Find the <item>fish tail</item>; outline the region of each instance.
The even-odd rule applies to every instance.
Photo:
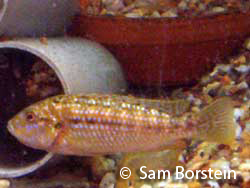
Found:
[[[208,106],[206,107],[200,112],[199,117],[199,126],[198,135],[199,139],[205,140],[210,142],[214,142],[222,144],[232,144],[235,139],[236,133],[236,128],[234,120],[234,110],[233,105],[231,99],[227,97],[223,97],[223,98],[218,99]]]

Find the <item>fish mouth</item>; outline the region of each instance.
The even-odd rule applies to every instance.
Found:
[[[15,130],[13,124],[12,126],[11,122],[8,122],[7,129],[11,134],[14,134]]]

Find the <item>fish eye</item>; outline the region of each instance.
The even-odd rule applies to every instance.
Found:
[[[63,126],[62,125],[59,121],[58,123],[56,123],[54,127],[57,129],[59,129]]]
[[[34,122],[35,120],[35,114],[32,112],[27,112],[25,116],[26,120],[30,122]]]
[[[205,152],[203,151],[202,150],[199,154],[202,159],[205,155]]]

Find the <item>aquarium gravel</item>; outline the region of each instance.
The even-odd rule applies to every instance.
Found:
[[[193,105],[191,109],[193,111],[199,111],[205,105],[210,103],[219,97],[228,96],[233,99],[235,108],[234,117],[237,128],[235,142],[230,148],[228,145],[218,144],[214,144],[206,142],[194,142],[184,151],[180,157],[185,170],[191,170],[193,171],[209,169],[218,170],[228,169],[236,171],[236,179],[221,180],[201,179],[195,180],[197,179],[188,180],[190,179],[176,180],[174,174],[169,180],[160,182],[151,181],[147,181],[139,188],[170,188],[174,187],[183,188],[197,188],[208,187],[212,188],[216,187],[229,188],[237,188],[239,187],[246,188],[250,187],[250,88],[250,54],[249,45],[250,41],[248,38],[244,44],[244,48],[240,51],[239,55],[230,58],[222,64],[218,64],[210,73],[202,77],[201,81],[197,85],[190,89],[179,89],[172,92],[170,98],[174,99],[179,98],[189,100],[191,101]],[[113,177],[109,172],[109,175],[105,176],[102,181],[102,187],[112,187],[114,184]],[[103,186],[103,181],[106,181],[108,186]]]
[[[171,100],[176,98],[189,100],[193,103],[191,110],[197,112],[204,106],[212,102],[219,97],[227,96],[233,99],[235,108],[234,113],[235,125],[237,128],[235,141],[231,147],[227,145],[219,144],[215,144],[207,142],[192,142],[180,156],[179,160],[181,161],[183,166],[186,171],[190,170],[194,172],[210,169],[223,171],[224,169],[236,171],[236,179],[232,178],[226,179],[194,179],[196,178],[190,179],[184,178],[180,180],[177,180],[174,173],[168,180],[162,181],[157,181],[147,180],[143,185],[139,179],[137,181],[142,184],[139,188],[172,188],[176,187],[181,188],[201,188],[205,187],[216,188],[246,188],[250,187],[250,88],[250,54],[249,45],[250,41],[248,38],[244,44],[244,48],[240,50],[239,54],[230,58],[223,63],[216,65],[212,71],[208,74],[203,76],[197,85],[189,89],[178,89],[172,92],[170,96]],[[102,181],[106,179],[111,185],[110,176],[108,177],[104,177]],[[147,164],[151,162],[148,160]]]
[[[162,17],[169,18],[187,18],[197,16],[205,16],[225,13],[234,12],[245,12],[249,10],[250,6],[250,0],[99,0],[87,1],[88,7],[86,7],[86,0],[79,0],[82,4],[82,10],[84,14],[97,15],[120,16],[130,17],[132,18],[149,17],[158,18]]]
[[[171,97],[174,98],[184,98],[193,102],[192,111],[199,111],[204,104],[209,104],[217,98],[223,96],[228,96],[232,98],[234,102],[235,110],[234,116],[237,128],[237,130],[235,142],[231,148],[227,145],[213,144],[205,142],[199,143],[194,143],[184,151],[182,158],[186,170],[202,170],[211,168],[215,170],[230,169],[235,170],[237,174],[236,179],[224,180],[189,180],[187,179],[180,182],[176,181],[173,176],[172,179],[162,183],[163,187],[169,188],[170,187],[185,187],[189,188],[198,187],[211,187],[234,188],[239,187],[246,188],[250,187],[250,88],[250,62],[249,39],[247,39],[244,45],[245,48],[236,56],[232,57],[224,64],[219,64],[214,68],[212,72],[204,76],[196,86],[188,90],[180,89],[174,91]],[[160,187],[159,184],[146,185],[151,188]]]

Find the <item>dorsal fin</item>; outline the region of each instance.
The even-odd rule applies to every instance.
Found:
[[[155,99],[141,98],[129,95],[118,95],[114,94],[110,95],[109,94],[103,95],[94,94],[90,94],[88,95],[82,95],[82,97],[87,97],[95,99],[96,98],[104,100],[108,100],[109,99],[115,102],[114,104],[117,105],[117,103],[121,103],[124,102],[133,105],[142,105],[146,107],[147,108],[153,108],[160,111],[167,113],[174,116],[178,116],[189,110],[190,106],[190,101],[182,99],[173,100],[163,99]]]
[[[167,113],[171,115],[178,116],[189,110],[190,106],[191,105],[189,101],[181,99],[175,100],[157,99],[152,99],[129,97],[131,96],[127,97],[126,102],[133,103],[141,104],[148,108],[153,108]]]

